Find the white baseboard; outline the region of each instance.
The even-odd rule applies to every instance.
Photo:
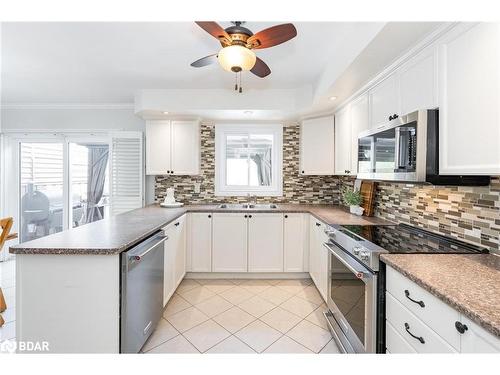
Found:
[[[204,272],[203,272],[187,272],[185,276],[186,279],[307,279],[311,277],[308,272],[274,273],[251,273],[247,272],[233,273]]]

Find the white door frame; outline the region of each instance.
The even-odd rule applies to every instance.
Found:
[[[21,218],[20,207],[21,190],[20,177],[20,145],[22,142],[29,143],[61,143],[63,146],[63,230],[70,228],[71,212],[70,208],[71,194],[71,177],[69,147],[69,143],[88,142],[92,142],[110,145],[109,132],[94,133],[96,132],[78,132],[72,133],[50,132],[27,132],[19,133],[15,132],[4,134],[4,144],[8,143],[11,147],[2,147],[2,153],[11,152],[12,163],[5,163],[5,167],[2,171],[2,180],[5,181],[5,187],[2,191],[2,215],[13,215],[14,217],[18,233],[21,231],[20,222]],[[15,181],[14,188],[7,187],[12,178]],[[6,208],[7,201],[12,202],[13,207]],[[110,184],[110,178],[107,183]]]

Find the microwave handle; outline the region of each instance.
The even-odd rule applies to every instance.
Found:
[[[362,270],[356,269],[339,256],[338,257],[334,249],[326,243],[322,245],[327,248],[332,254],[337,259],[347,268],[359,279],[364,280],[368,278],[371,278],[373,276],[369,273]]]
[[[396,128],[395,129],[395,148],[394,165],[395,163],[394,169],[399,169],[400,165],[400,145],[401,129],[402,128],[398,127]]]

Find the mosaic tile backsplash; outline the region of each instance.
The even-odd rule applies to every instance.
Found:
[[[472,187],[456,186],[444,187],[421,185],[410,185],[379,182],[377,189],[375,203],[375,215],[392,221],[405,223],[428,230],[469,242],[487,247],[489,250],[500,254],[500,177],[493,177],[490,185],[486,187]]]
[[[375,215],[396,222],[404,223],[487,247],[492,251],[500,254],[500,177],[494,177],[489,187],[442,187],[422,185],[414,185],[380,182],[377,188],[375,200]],[[341,204],[341,189],[345,186],[353,187],[354,179],[349,177],[327,176],[299,176],[299,125],[284,126],[283,139],[283,197],[258,197],[257,202],[328,204]],[[229,202],[234,203],[245,202],[247,197],[216,197],[214,193],[215,153],[215,130],[213,124],[201,124],[201,176],[155,176],[155,198],[157,202],[163,200],[167,187],[175,187],[177,201],[194,204]],[[200,194],[194,193],[194,183],[201,183]]]
[[[299,176],[299,125],[284,126],[283,131],[283,197],[257,197],[257,202],[296,203],[332,204],[337,202],[339,195],[339,179],[334,176]],[[194,204],[229,202],[230,203],[238,203],[247,201],[246,197],[217,197],[214,192],[215,186],[214,180],[215,176],[215,129],[213,125],[205,123],[201,125],[201,176],[172,176],[164,175],[155,177],[155,200],[158,202],[163,200],[167,187],[174,187],[177,201]],[[194,192],[194,183],[201,183],[200,194]]]

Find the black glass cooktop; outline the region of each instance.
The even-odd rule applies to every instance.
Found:
[[[348,232],[364,239],[377,245],[391,253],[488,253],[487,249],[444,236],[435,234],[421,229],[412,227],[404,224],[398,225],[375,225],[371,226],[349,225],[343,225],[342,228],[348,229],[342,233]]]

